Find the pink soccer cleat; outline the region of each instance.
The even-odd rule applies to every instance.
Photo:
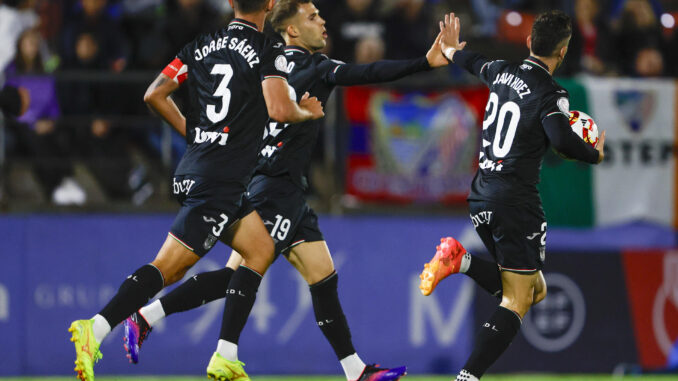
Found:
[[[425,268],[420,275],[421,282],[419,287],[423,295],[427,296],[431,294],[439,282],[451,274],[458,273],[460,269],[462,259],[466,253],[464,247],[455,239],[451,237],[441,238],[441,244],[436,247],[437,250],[435,255],[429,263],[425,264]]]

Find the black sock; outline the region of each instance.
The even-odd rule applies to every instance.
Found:
[[[166,295],[159,299],[161,303],[166,316],[178,312],[190,310],[215,300],[226,297],[226,290],[234,271],[233,269],[227,267],[214,271],[197,274],[190,278]]]
[[[256,298],[256,293],[261,282],[262,276],[253,270],[241,265],[233,274],[231,280],[228,285],[226,295],[227,297],[223,317],[220,339],[236,344],[249,316],[251,310]]]
[[[117,293],[99,313],[102,316],[106,319],[112,328],[121,322],[144,305],[156,294],[164,287],[164,280],[162,275],[158,268],[150,264],[146,264],[138,269],[121,284]]]
[[[501,306],[498,307],[488,321],[482,325],[476,335],[474,348],[469,358],[463,368],[474,376],[480,378],[485,372],[499,357],[508,347],[519,330],[521,325],[521,320],[515,312]]]
[[[319,327],[334,350],[339,360],[341,360],[350,355],[356,352],[352,343],[350,330],[339,300],[337,289],[338,279],[338,274],[335,272],[323,280],[310,286],[310,289],[316,321]]]
[[[502,295],[502,285],[500,272],[496,262],[488,261],[473,254],[471,261],[471,263],[465,274],[473,279],[479,286],[487,291],[492,295],[501,299]]]

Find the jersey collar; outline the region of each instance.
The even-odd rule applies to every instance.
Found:
[[[302,54],[306,55],[311,53],[306,49],[298,46],[293,45],[289,45],[285,47],[285,51],[286,55],[297,53],[298,54]]]
[[[535,66],[537,66],[541,68],[550,74],[548,66],[538,59],[532,56],[531,56],[526,59],[523,61],[529,63]]]
[[[229,26],[233,24],[239,25],[253,29],[258,32],[258,28],[256,24],[243,19],[238,18],[234,18],[229,24]]]

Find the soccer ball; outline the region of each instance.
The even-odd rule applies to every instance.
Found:
[[[598,144],[599,136],[598,128],[592,117],[583,112],[574,110],[575,111],[570,111],[569,122],[572,129],[575,133],[587,143],[594,147]]]

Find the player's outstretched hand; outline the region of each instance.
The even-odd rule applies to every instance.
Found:
[[[598,142],[595,147],[595,149],[599,152],[599,156],[598,163],[601,163],[604,159],[604,149],[605,137],[606,133],[604,129],[601,134]]]
[[[320,101],[315,97],[310,97],[309,92],[305,92],[301,99],[299,103],[300,108],[304,109],[311,113],[312,115],[311,119],[318,119],[324,117],[324,113],[322,105]]]
[[[440,41],[442,52],[451,62],[455,51],[463,49],[466,45],[465,41],[459,43],[460,29],[460,22],[458,17],[455,17],[455,13],[445,14],[444,22],[439,21],[440,30],[442,35]]]
[[[449,61],[445,57],[442,52],[440,42],[442,35],[442,30],[437,36],[434,42],[427,53],[426,58],[430,67],[433,68],[444,66],[449,64]]]

